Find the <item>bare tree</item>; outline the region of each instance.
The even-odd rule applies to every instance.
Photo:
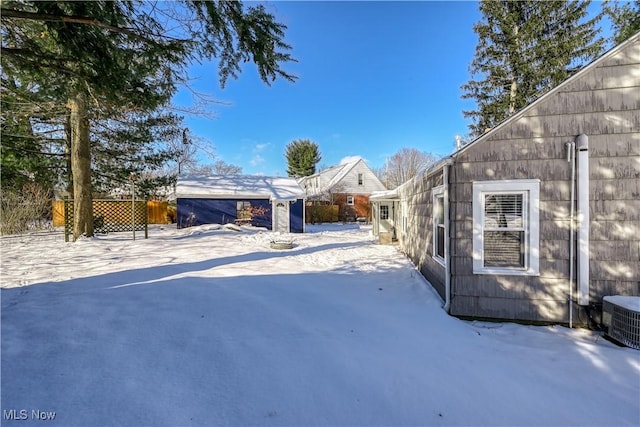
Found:
[[[213,165],[213,170],[214,174],[223,175],[238,175],[242,174],[242,167],[233,164],[227,163],[222,160],[217,160]]]
[[[414,148],[403,148],[387,160],[384,169],[382,182],[390,189],[395,188],[406,182],[415,176],[421,171],[434,164],[438,159],[436,156],[430,153],[418,150]]]
[[[196,164],[189,167],[188,172],[192,174],[199,175],[238,175],[242,174],[242,168],[239,166],[227,163],[222,160],[217,160],[212,164],[204,165]]]

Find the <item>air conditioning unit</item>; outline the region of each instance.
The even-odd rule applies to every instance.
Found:
[[[607,296],[603,298],[603,323],[605,327],[605,335],[622,344],[635,349],[640,350],[640,297],[626,296]]]

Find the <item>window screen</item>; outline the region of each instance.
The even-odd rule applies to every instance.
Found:
[[[434,196],[434,218],[436,239],[435,242],[435,255],[441,258],[444,258],[445,229],[444,218],[444,198],[441,196]]]
[[[484,194],[484,222],[483,226],[484,248],[484,267],[525,267],[525,218],[523,209],[524,193],[514,194]]]

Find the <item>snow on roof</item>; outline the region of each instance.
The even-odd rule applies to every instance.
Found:
[[[632,311],[640,313],[640,297],[636,296],[623,296],[617,295],[615,296],[606,296],[602,299],[604,300]]]
[[[253,175],[223,175],[201,176],[190,175],[179,177],[176,186],[176,198],[223,198],[230,197],[267,198],[271,200],[291,200],[305,198],[305,193],[294,178],[282,177],[273,177]]]
[[[359,162],[364,161],[360,156],[352,156],[343,159],[343,160],[340,164],[329,168],[309,176],[300,178],[299,182],[303,185],[305,181],[318,177],[321,179],[320,188],[316,189],[318,193],[329,190],[339,183]]]
[[[344,179],[351,170],[363,159],[358,158],[350,162],[341,164],[342,168],[331,180],[328,185],[328,188],[331,188],[339,183],[343,179]]]
[[[399,198],[398,190],[397,188],[395,189],[380,191],[375,191],[371,193],[370,198],[371,201],[382,201],[386,200],[397,199]]]

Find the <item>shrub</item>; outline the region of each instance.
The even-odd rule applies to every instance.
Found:
[[[52,196],[51,192],[34,183],[26,183],[20,191],[10,190],[3,191],[0,203],[0,234],[15,234],[20,233],[34,229],[42,229],[50,227],[51,211],[51,204]]]

